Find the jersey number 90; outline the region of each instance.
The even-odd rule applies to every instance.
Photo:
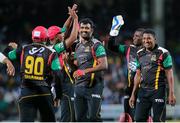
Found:
[[[33,56],[27,56],[25,62],[25,73],[28,74],[39,75],[43,75],[44,65],[44,59],[41,57],[34,58]]]

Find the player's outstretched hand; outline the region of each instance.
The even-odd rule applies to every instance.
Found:
[[[72,13],[73,10],[76,14],[78,12],[77,7],[78,7],[77,4],[73,4],[72,8],[68,6],[68,13],[71,17]]]
[[[76,11],[75,11],[69,7],[68,6],[68,10],[70,15],[73,19],[78,19],[78,17],[76,13]]]
[[[72,9],[72,11],[76,11],[76,14],[78,12],[77,9],[78,5],[77,4],[73,4]]]
[[[111,29],[109,34],[111,35],[109,36],[117,36],[119,33],[119,31],[122,25],[124,25],[124,21],[122,16],[120,15],[115,16],[113,17]]]

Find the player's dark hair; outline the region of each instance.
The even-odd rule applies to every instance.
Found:
[[[146,30],[143,28],[138,28],[134,31],[144,32]]]
[[[152,29],[148,29],[150,28],[146,29],[143,33],[143,34],[147,33],[145,34],[150,34],[154,36],[152,37],[156,37],[155,31]]]
[[[84,18],[80,20],[79,23],[79,24],[83,23],[84,24],[90,24],[92,26],[90,27],[94,29],[95,26],[93,21],[89,18]]]

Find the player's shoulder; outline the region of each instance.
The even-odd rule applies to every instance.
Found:
[[[143,48],[139,49],[137,52],[137,54],[140,54],[144,52],[145,50],[144,46]]]
[[[137,46],[136,46],[132,44],[128,46],[126,46],[133,50],[138,51],[138,50]]]
[[[77,49],[80,45],[81,43],[79,39],[77,39],[77,41],[76,39],[74,43],[76,43],[75,49]]]
[[[33,44],[25,44],[20,46],[23,48],[25,48],[32,45]]]
[[[45,46],[47,49],[54,53],[55,52],[56,52],[54,48],[53,49],[54,45],[48,45],[50,46]]]
[[[159,50],[163,53],[168,53],[169,51],[168,50],[164,48],[159,46],[158,49]]]
[[[92,46],[95,51],[98,47],[104,47],[101,41],[95,38],[93,38],[92,41]]]
[[[24,45],[23,48],[31,48],[35,47],[39,49],[40,48],[44,48],[42,49],[46,50],[47,53],[48,51],[51,52],[56,52],[53,48],[53,46],[47,46],[44,44],[36,43],[32,43],[30,44]]]
[[[25,50],[28,49],[29,49],[33,46],[32,42],[31,44],[27,44],[21,45],[22,46],[18,48],[20,49],[21,48]]]
[[[92,38],[93,45],[94,44],[102,44],[102,42],[96,38]]]
[[[25,48],[26,47],[35,47],[40,46],[38,47],[42,46],[46,46],[45,45],[38,43],[29,43],[31,44],[26,44],[21,46]]]
[[[132,44],[131,43],[130,47],[135,48],[136,48],[136,46]]]

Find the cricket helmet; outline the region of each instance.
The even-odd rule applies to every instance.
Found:
[[[32,40],[34,41],[35,39],[37,43],[38,42],[45,42],[48,37],[47,36],[47,29],[43,26],[38,26],[34,28],[32,32]],[[37,39],[38,40],[36,40],[36,39]]]
[[[54,39],[57,34],[63,33],[67,30],[63,27],[64,28],[61,28],[57,26],[52,26],[48,28],[48,37],[50,41]]]

